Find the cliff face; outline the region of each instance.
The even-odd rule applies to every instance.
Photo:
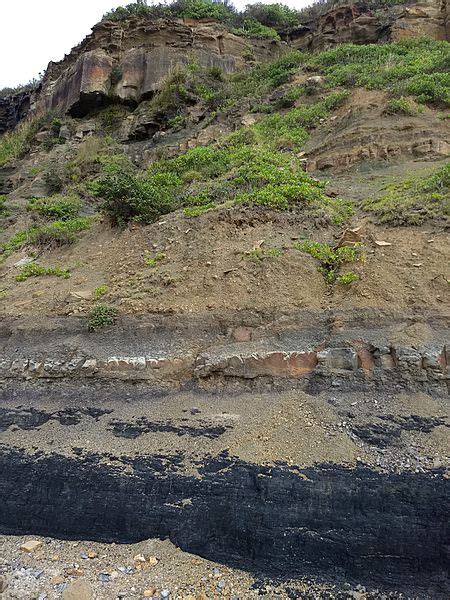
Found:
[[[244,57],[251,51],[255,60],[274,59],[282,50],[282,44],[271,40],[249,40],[234,35],[218,22],[160,19],[152,21],[132,19],[124,22],[103,22],[94,27],[93,32],[61,62],[50,64],[42,83],[42,88],[35,100],[36,109],[51,109],[78,117],[84,116],[94,107],[113,100],[134,104],[150,97],[159,89],[161,83],[174,66],[193,60],[206,67],[218,67],[228,73],[245,66]]]
[[[449,40],[449,4],[448,0],[425,0],[407,5],[397,5],[371,10],[359,3],[345,3],[338,5],[304,26],[296,29],[288,34],[287,39],[292,46],[301,50],[321,50],[334,45],[347,42],[364,44],[388,41],[395,41],[406,38],[424,36],[439,40]]]
[[[152,21],[135,18],[120,22],[101,22],[94,27],[92,32],[60,62],[50,63],[39,89],[31,95],[25,93],[0,100],[0,133],[13,128],[29,109],[41,111],[52,110],[78,117],[84,116],[98,106],[118,101],[135,105],[153,95],[170,70],[176,65],[195,60],[203,66],[218,67],[228,73],[244,68],[247,59],[259,61],[270,60],[280,54],[287,45],[300,50],[319,50],[341,43],[374,43],[411,37],[426,36],[442,40],[449,39],[449,0],[425,0],[408,5],[398,5],[372,10],[359,3],[341,4],[319,16],[313,21],[294,29],[285,35],[285,43],[266,39],[247,39],[234,35],[223,25],[215,21],[183,19],[160,19]]]

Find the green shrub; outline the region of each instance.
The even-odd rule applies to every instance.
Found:
[[[113,104],[102,109],[98,114],[102,128],[108,133],[113,132],[122,122],[128,113],[126,109],[123,105]],[[116,70],[119,69],[116,65]]]
[[[17,232],[3,247],[4,254],[8,256],[14,252],[28,245],[32,245],[40,247],[48,246],[53,247],[73,243],[76,239],[78,233],[89,228],[91,223],[91,219],[87,217],[78,217],[78,218],[62,221],[57,221],[47,224],[33,226],[26,230]]]
[[[111,83],[112,85],[116,85],[122,78],[123,74],[122,67],[118,64],[114,64],[111,70]]]
[[[7,198],[5,195],[0,195],[0,216],[4,216],[7,215],[8,211],[6,206]]]
[[[204,191],[196,195],[192,196],[188,196],[185,201],[187,205],[184,209],[184,215],[191,217],[197,217],[216,206],[214,201],[208,192]]]
[[[350,271],[339,276],[338,273],[339,268],[345,263],[359,261],[363,261],[365,258],[362,252],[361,245],[352,246],[344,246],[335,248],[329,245],[311,241],[305,241],[294,245],[297,249],[308,254],[320,262],[319,271],[323,276],[327,283],[333,283],[337,281],[342,284],[347,285],[358,279],[358,277]]]
[[[108,216],[113,224],[121,226],[132,220],[148,223],[154,222],[162,215],[171,212],[177,208],[174,192],[181,182],[177,175],[163,174],[155,174],[146,178],[137,176],[122,170],[118,170],[114,173],[105,174],[98,180],[92,184],[91,189],[96,196],[103,199],[102,209]]]
[[[228,20],[233,16],[233,12],[228,7],[225,3],[217,2],[213,0],[175,0],[169,7],[171,14],[175,16],[184,17],[195,19],[201,19],[205,18],[216,19],[220,21],[224,21]]]
[[[349,271],[341,275],[336,278],[336,282],[340,284],[341,285],[349,285],[354,282],[359,280],[359,276],[353,272]]]
[[[386,193],[379,198],[367,200],[363,205],[365,209],[375,214],[381,222],[393,225],[419,225],[433,218],[443,218],[450,215],[450,163],[426,176],[419,176],[388,186]]]
[[[396,114],[413,115],[417,113],[414,107],[408,99],[404,97],[401,97],[397,99],[392,99],[387,102],[384,112],[388,114]]]
[[[301,12],[290,8],[281,3],[265,4],[259,2],[251,5],[247,5],[243,15],[246,18],[254,19],[266,26],[284,29],[297,25],[301,23]]]
[[[185,127],[186,123],[186,118],[181,115],[177,115],[167,120],[169,121],[167,121],[168,126],[176,130],[179,130]]]
[[[241,27],[239,28],[233,28],[232,31],[235,35],[247,37],[265,38],[277,40],[280,40],[280,36],[275,29],[266,26],[262,24],[258,21],[254,19],[245,19]]]
[[[148,6],[146,0],[138,0],[125,6],[120,6],[110,11],[103,16],[102,20],[106,20],[119,21],[134,17],[147,18],[155,18],[167,16],[167,8],[164,4],[159,4],[155,6]]]
[[[91,219],[87,217],[80,217],[72,219],[55,221],[48,224],[33,227],[28,230],[28,242],[33,245],[40,247],[55,247],[70,244],[76,241],[78,233],[89,228],[91,224]]]
[[[116,322],[118,311],[116,307],[104,304],[98,304],[93,307],[89,313],[87,320],[87,326],[89,331],[96,331],[105,327],[112,325]]]
[[[50,219],[65,221],[72,219],[78,215],[81,207],[81,200],[76,196],[66,196],[68,197],[58,195],[45,198],[34,198],[29,201],[27,205],[27,210],[32,211]]]
[[[236,99],[247,97],[254,97],[261,96],[282,85],[289,81],[304,61],[304,55],[298,51],[292,51],[283,55],[271,63],[259,65],[249,70],[243,70],[229,77],[228,92],[229,97]]]
[[[67,269],[63,269],[56,267],[46,267],[39,265],[35,263],[30,263],[20,267],[19,273],[16,277],[17,281],[21,282],[31,277],[48,276],[52,276],[61,277],[66,279],[70,277],[70,271]]]

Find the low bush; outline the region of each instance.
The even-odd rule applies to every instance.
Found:
[[[88,229],[91,223],[91,219],[87,217],[80,217],[63,221],[56,221],[46,224],[32,226],[28,229],[17,233],[6,243],[2,245],[4,254],[8,256],[17,250],[29,245],[40,247],[55,247],[73,243],[77,238],[77,233],[82,231]]]
[[[174,195],[174,190],[180,185],[181,181],[176,175],[162,174],[156,174],[148,177],[138,176],[118,168],[115,172],[105,174],[98,180],[93,183],[90,188],[96,196],[103,199],[102,210],[106,213],[113,225],[122,226],[132,220],[150,224],[155,221],[162,215],[171,212],[178,207]]]
[[[359,280],[359,276],[353,272],[349,271],[341,275],[336,278],[336,282],[340,284],[341,285],[349,285]]]
[[[112,325],[116,322],[118,311],[117,307],[104,304],[96,304],[91,310],[88,315],[87,320],[87,326],[89,331],[96,331],[105,327]]]
[[[70,277],[70,271],[67,269],[63,269],[56,267],[46,267],[39,265],[36,263],[30,263],[20,267],[18,275],[16,276],[16,280],[20,282],[24,281],[31,277],[48,276],[52,276],[61,277],[66,279]]]
[[[342,284],[347,285],[358,279],[358,276],[351,272],[338,275],[338,270],[343,264],[358,261],[363,261],[365,258],[362,252],[361,245],[351,246],[344,246],[335,248],[329,245],[308,240],[294,245],[295,248],[308,254],[320,262],[318,269],[327,283],[333,283],[337,281]]]
[[[75,242],[77,238],[77,234],[89,228],[91,224],[91,219],[87,217],[79,217],[72,219],[55,221],[48,224],[32,227],[28,232],[28,239],[30,244],[40,247],[56,247],[66,245]]]
[[[27,210],[31,211],[49,219],[64,221],[72,219],[78,215],[81,207],[81,200],[76,196],[67,196],[56,195],[45,198],[34,198],[29,201],[27,205]]]
[[[253,99],[263,95],[288,82],[298,69],[305,59],[303,54],[298,51],[292,51],[286,53],[271,63],[258,65],[249,70],[244,70],[232,75],[229,79],[227,95],[231,98],[236,99],[247,97],[253,97]]]
[[[235,35],[247,37],[265,38],[277,40],[280,40],[280,37],[276,30],[271,27],[266,26],[254,19],[245,19],[241,27],[237,28],[233,28],[232,31]]]
[[[258,1],[258,3],[247,5],[245,10],[243,13],[243,17],[247,19],[252,19],[258,21],[266,26],[281,29],[285,29],[300,24],[302,21],[300,11],[292,9],[282,3],[264,4]]]
[[[379,198],[367,200],[363,205],[365,209],[375,214],[380,222],[395,225],[419,225],[431,219],[438,218],[447,218],[450,214],[450,163],[426,176],[417,176],[395,184],[388,186],[385,194]]]
[[[342,91],[331,94],[322,100],[312,105],[304,105],[293,109],[285,113],[277,113],[267,117],[254,126],[254,130],[268,143],[275,143],[277,147],[289,148],[297,151],[306,140],[308,136],[307,130],[313,127],[328,116],[329,112],[341,104],[348,96],[348,92]]]
[[[401,97],[396,99],[392,99],[387,102],[384,112],[387,114],[401,114],[413,116],[417,111],[413,105],[406,97]]]

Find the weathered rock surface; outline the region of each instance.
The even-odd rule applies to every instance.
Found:
[[[336,171],[343,171],[364,161],[384,161],[404,159],[437,159],[449,156],[450,146],[448,142],[448,125],[436,118],[433,112],[426,109],[420,114],[402,117],[386,114],[384,110],[387,100],[385,94],[380,91],[357,90],[344,105],[338,114],[317,128],[314,135],[305,143],[308,171],[332,169]]]
[[[379,8],[369,8],[362,3],[343,3],[325,12],[314,20],[290,32],[286,37],[293,47],[303,50],[321,50],[342,43],[368,44],[383,41],[394,41],[405,38],[426,36],[440,40],[449,40],[449,5],[447,0],[441,2],[437,0],[425,0],[417,3],[411,2]]]
[[[193,59],[208,67],[216,66],[228,73],[244,66],[244,56],[251,47],[256,60],[273,58],[283,50],[280,43],[268,40],[250,40],[234,35],[219,23],[211,22],[159,19],[154,21],[131,19],[123,22],[102,22],[93,27],[93,33],[59,63],[50,63],[42,83],[42,88],[36,99],[36,107],[66,112],[77,117],[84,116],[97,106],[116,100],[135,104],[152,96],[160,87],[163,80],[176,64],[184,64]]]
[[[0,135],[6,131],[13,129],[22,118],[28,113],[30,106],[30,98],[31,94],[29,92],[25,92],[1,98],[0,99]]]
[[[47,342],[45,350],[36,340],[42,338],[42,329],[38,336],[33,325],[22,322],[20,328],[4,328],[2,338],[2,358],[0,362],[0,378],[36,379],[85,378],[147,381],[160,386],[180,387],[188,383],[202,386],[207,382],[233,379],[237,382],[264,379],[273,381],[284,380],[306,387],[324,388],[333,380],[335,385],[360,385],[364,387],[397,385],[401,387],[446,389],[448,377],[448,343],[445,326],[439,331],[438,324],[428,340],[392,341],[396,328],[402,328],[402,321],[395,318],[381,326],[375,322],[362,326],[356,317],[340,330],[331,330],[322,316],[311,313],[310,318],[315,320],[315,329],[305,321],[309,315],[299,316],[276,333],[270,330],[270,324],[260,327],[252,333],[238,322],[225,334],[213,317],[198,317],[173,320],[164,317],[141,319],[137,329],[134,320],[124,321],[121,327],[96,335],[86,333],[81,320],[50,321],[45,335]],[[235,341],[241,338],[245,330],[244,341]],[[199,327],[193,335],[197,323]]]

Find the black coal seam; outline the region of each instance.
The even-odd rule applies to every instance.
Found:
[[[206,437],[212,439],[219,438],[226,430],[231,428],[230,426],[216,425],[218,426],[211,425],[201,420],[198,426],[186,425],[185,424],[179,425],[174,424],[169,421],[163,422],[153,422],[141,417],[132,423],[116,420],[110,422],[112,432],[114,436],[134,439],[145,433],[173,433],[179,436],[187,435],[193,437]]]
[[[402,432],[407,431],[417,431],[426,433],[430,433],[435,427],[440,426],[448,427],[445,418],[435,417],[424,417],[416,415],[405,416],[381,415],[377,418],[382,422],[378,423],[356,424],[351,427],[352,432],[363,441],[371,445],[383,448],[397,444],[400,440]],[[353,415],[347,414],[348,419]]]
[[[51,420],[56,420],[62,425],[74,425],[79,423],[84,415],[98,420],[98,418],[106,414],[113,412],[112,409],[102,409],[93,407],[77,408],[67,408],[53,413],[32,408],[19,407],[15,409],[10,409],[0,408],[0,433],[6,430],[12,425],[24,430],[36,429]]]
[[[234,566],[265,574],[274,573],[287,577],[316,576],[330,581],[349,580],[397,589],[433,589],[433,596],[438,598],[445,586],[444,576],[448,549],[448,482],[437,472],[422,474],[382,474],[366,468],[348,469],[341,466],[325,465],[299,470],[281,466],[267,467],[224,456],[206,459],[199,467],[200,478],[183,473],[180,456],[172,457],[122,457],[122,461],[133,468],[131,474],[105,463],[104,457],[97,455],[70,458],[55,454],[31,456],[20,451],[5,448],[0,457],[0,533],[31,534],[121,542],[134,542],[151,537],[168,538],[184,550]]]

